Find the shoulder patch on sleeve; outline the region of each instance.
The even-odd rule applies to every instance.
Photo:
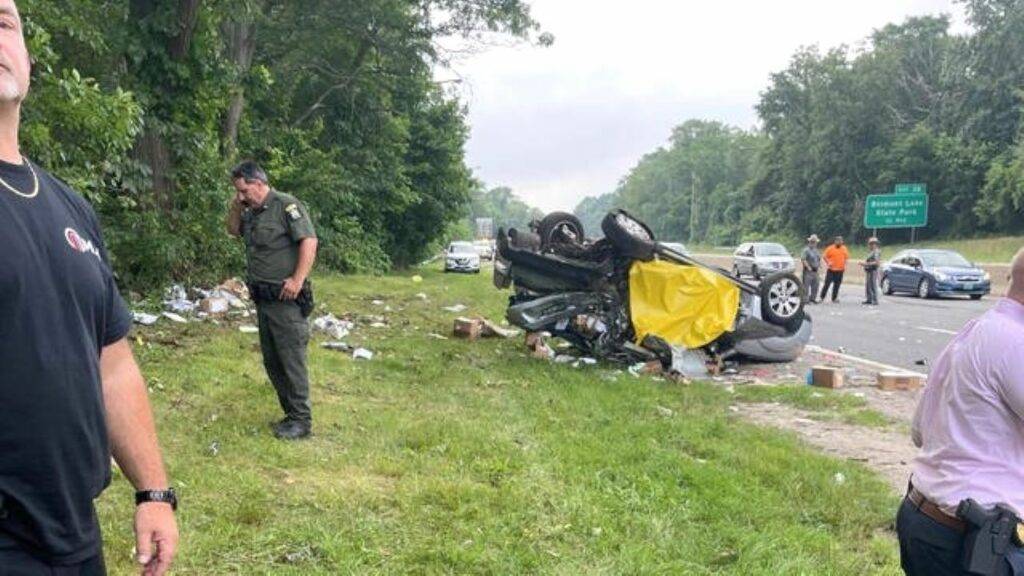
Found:
[[[294,221],[300,220],[303,217],[301,212],[298,207],[298,205],[293,203],[286,206],[285,210],[291,219]]]

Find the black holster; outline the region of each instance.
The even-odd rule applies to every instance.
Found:
[[[249,282],[248,287],[253,301],[257,303],[279,301],[283,284],[264,282]],[[303,284],[302,288],[294,301],[299,307],[303,317],[308,318],[312,313],[315,307],[314,295],[311,282],[307,279]]]
[[[990,509],[984,508],[971,498],[961,502],[958,507],[957,516],[969,525],[964,541],[962,565],[963,569],[970,574],[985,576],[1000,575],[1006,557],[1013,549],[1014,536],[1017,526],[1021,520],[1012,510],[998,505]]]

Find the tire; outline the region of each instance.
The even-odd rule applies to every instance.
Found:
[[[764,320],[773,324],[789,327],[799,324],[803,318],[803,288],[798,278],[793,273],[782,273],[767,277],[760,285],[762,316]]]
[[[932,295],[932,282],[927,278],[923,278],[919,284],[917,291],[917,296],[922,299],[929,299]]]
[[[982,299],[984,295],[980,294],[973,294],[971,295],[970,296],[971,300],[978,301]]]
[[[891,284],[890,278],[886,275],[881,278],[881,288],[882,292],[886,295],[893,295],[894,291]]]
[[[602,222],[602,230],[615,249],[620,255],[643,261],[653,260],[656,247],[656,243],[654,235],[646,225],[623,210],[615,210],[607,214]]]
[[[538,226],[538,233],[541,239],[541,250],[546,252],[552,249],[556,244],[582,244],[586,238],[582,223],[575,215],[564,212],[553,212],[543,217]]]

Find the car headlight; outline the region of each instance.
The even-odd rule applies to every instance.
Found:
[[[985,272],[983,276],[983,280],[986,282],[990,282],[991,280],[991,274],[987,272]]]
[[[941,272],[935,272],[934,274],[937,280],[941,282],[949,281],[950,277],[946,274]]]

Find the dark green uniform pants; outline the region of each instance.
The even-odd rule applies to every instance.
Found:
[[[307,368],[307,347],[309,339],[309,326],[306,318],[302,316],[299,306],[290,300],[279,302],[259,302],[257,306],[261,349],[265,368],[278,396],[281,407],[289,419],[311,424],[311,409]]]

